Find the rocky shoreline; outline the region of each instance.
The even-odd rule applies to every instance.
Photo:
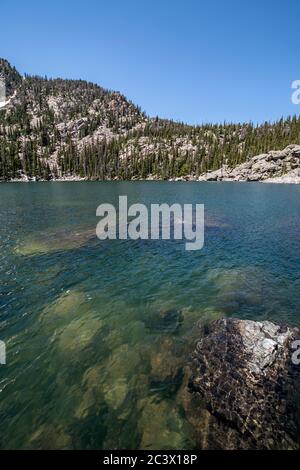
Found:
[[[266,154],[261,154],[253,157],[246,162],[231,168],[225,164],[220,169],[203,174],[198,177],[194,175],[187,175],[168,179],[168,181],[183,181],[216,182],[220,181],[231,182],[254,182],[292,184],[300,184],[300,145],[290,145],[281,151],[271,151]],[[99,179],[83,177],[71,174],[61,177],[54,177],[48,180],[32,177],[23,174],[18,178],[9,180],[6,182],[25,182],[48,181],[54,182],[81,181],[94,181]],[[134,177],[129,180],[133,181],[163,181],[155,175],[150,175],[142,180]],[[112,179],[106,179],[103,181],[117,181],[122,179],[117,177]]]
[[[185,378],[181,394],[181,399],[187,419],[194,429],[197,447],[209,449],[299,449],[299,411],[296,405],[297,382],[299,385],[299,371],[291,360],[292,351],[291,345],[300,333],[297,329],[280,326],[268,321],[259,322],[229,318],[214,321],[204,330],[192,356],[192,364],[186,370]]]
[[[220,169],[204,174],[197,179],[200,181],[244,181],[248,182],[257,181],[261,181],[267,183],[289,183],[300,184],[300,145],[290,145],[281,151],[271,151],[266,154],[261,154],[253,157],[246,162],[236,166],[235,168],[229,168],[225,163]]]

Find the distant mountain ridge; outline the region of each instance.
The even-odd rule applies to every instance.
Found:
[[[149,117],[120,93],[104,89],[98,85],[81,80],[51,79],[27,75],[23,77],[4,59],[0,59],[0,73],[5,80],[8,103],[0,109],[0,180],[25,179],[74,179],[79,178],[96,179],[197,179],[224,166],[234,168],[258,154],[284,148],[291,144],[300,144],[300,118],[295,116],[255,127],[252,123],[192,126],[172,121]]]

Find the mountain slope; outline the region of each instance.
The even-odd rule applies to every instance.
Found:
[[[137,179],[148,178],[167,179],[179,177],[193,178],[226,165],[233,168],[259,153],[265,153],[274,149],[281,149],[290,144],[300,144],[300,119],[296,117],[256,126],[252,124],[235,124],[191,126],[157,118],[151,119],[120,93],[106,90],[97,85],[80,80],[49,79],[36,76],[21,76],[5,59],[0,59],[0,72],[5,79],[9,103],[0,110],[0,179],[31,178],[49,179],[74,176],[92,179]]]
[[[0,58],[0,76],[4,79],[6,87],[6,91],[7,97],[10,97],[15,91],[22,81],[22,77],[15,68],[11,66],[7,60],[3,59]]]

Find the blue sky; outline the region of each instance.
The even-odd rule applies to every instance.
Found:
[[[97,0],[25,1],[11,0],[0,3],[0,56],[5,57],[23,73],[86,79],[111,89],[119,90],[149,114],[192,123],[232,121],[250,121],[259,122],[299,113],[300,107],[291,103],[291,82],[300,78],[300,59],[299,36],[300,4],[299,0],[205,0],[150,0],[113,0],[107,1]]]

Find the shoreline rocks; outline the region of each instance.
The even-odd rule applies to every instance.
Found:
[[[205,448],[236,449],[299,449],[299,419],[297,412],[295,395],[298,372],[291,360],[291,344],[297,337],[299,330],[280,326],[268,321],[259,322],[229,318],[213,321],[199,341],[192,356],[193,360],[189,374],[188,387],[191,396],[189,400],[185,399],[185,407],[186,416],[195,429],[197,445],[202,448],[205,439]]]
[[[255,156],[247,161],[232,168],[229,167],[225,164],[218,170],[206,173],[199,177],[197,181],[223,181],[256,182],[258,181],[272,183],[287,183],[300,184],[300,145],[290,145],[281,151],[271,151],[266,154],[262,154]]]

